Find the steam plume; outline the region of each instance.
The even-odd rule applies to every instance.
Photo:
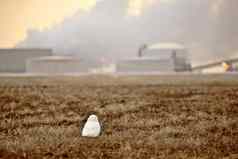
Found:
[[[221,0],[217,1],[212,0],[202,1],[180,0],[153,0],[149,1],[137,0],[121,0],[115,1],[109,0],[99,1],[91,11],[83,15],[77,14],[51,29],[45,30],[41,32],[32,30],[28,32],[28,36],[23,42],[19,43],[18,47],[50,47],[54,48],[55,52],[65,54],[76,54],[81,57],[86,58],[103,58],[116,59],[136,56],[138,48],[145,43],[149,44],[159,42],[178,42],[183,44],[190,49],[191,57],[194,63],[201,63],[205,61],[210,61],[220,59],[228,58],[236,55],[238,48],[236,44],[238,40],[238,23],[233,20],[238,16],[238,12],[234,6],[238,6],[238,0],[225,1]]]

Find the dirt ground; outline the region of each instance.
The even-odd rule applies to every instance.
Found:
[[[91,158],[114,159],[129,158],[133,159],[182,158],[204,159],[211,158],[238,159],[238,76],[219,76],[173,77],[134,77],[98,77],[94,76],[80,77],[0,77],[0,158]],[[80,131],[84,118],[91,113],[96,113],[103,125],[103,134],[97,138],[85,138],[80,136]]]

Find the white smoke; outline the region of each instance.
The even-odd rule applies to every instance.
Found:
[[[183,44],[190,49],[191,57],[195,63],[200,63],[206,61],[228,58],[234,56],[234,52],[237,50],[236,43],[238,39],[237,24],[233,18],[238,15],[236,8],[238,1],[234,0],[226,1],[221,0],[217,1],[212,0],[202,1],[180,0],[154,0],[149,3],[140,0],[133,6],[128,5],[128,0],[104,0],[97,4],[95,8],[86,14],[77,14],[51,29],[42,31],[28,31],[28,37],[23,42],[19,43],[18,47],[48,47],[53,48],[56,53],[69,54],[76,54],[81,57],[86,58],[106,58],[113,59],[124,58],[136,56],[139,46],[145,43],[150,44],[160,42],[178,42]],[[128,10],[135,10],[134,14],[128,16]]]

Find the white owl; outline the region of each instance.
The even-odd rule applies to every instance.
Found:
[[[98,120],[98,117],[95,115],[90,115],[82,130],[82,136],[87,137],[97,137],[99,136],[101,132],[101,128],[100,124]]]

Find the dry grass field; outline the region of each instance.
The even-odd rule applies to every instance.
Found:
[[[0,77],[0,158],[105,158],[119,159],[123,158],[134,159],[181,158],[206,159],[211,158],[238,159],[238,75],[212,75],[202,76],[198,75],[186,76],[120,76],[98,76],[64,77]],[[91,112],[96,113],[103,124],[103,132],[100,137],[93,139],[80,137],[80,128],[85,117]]]

